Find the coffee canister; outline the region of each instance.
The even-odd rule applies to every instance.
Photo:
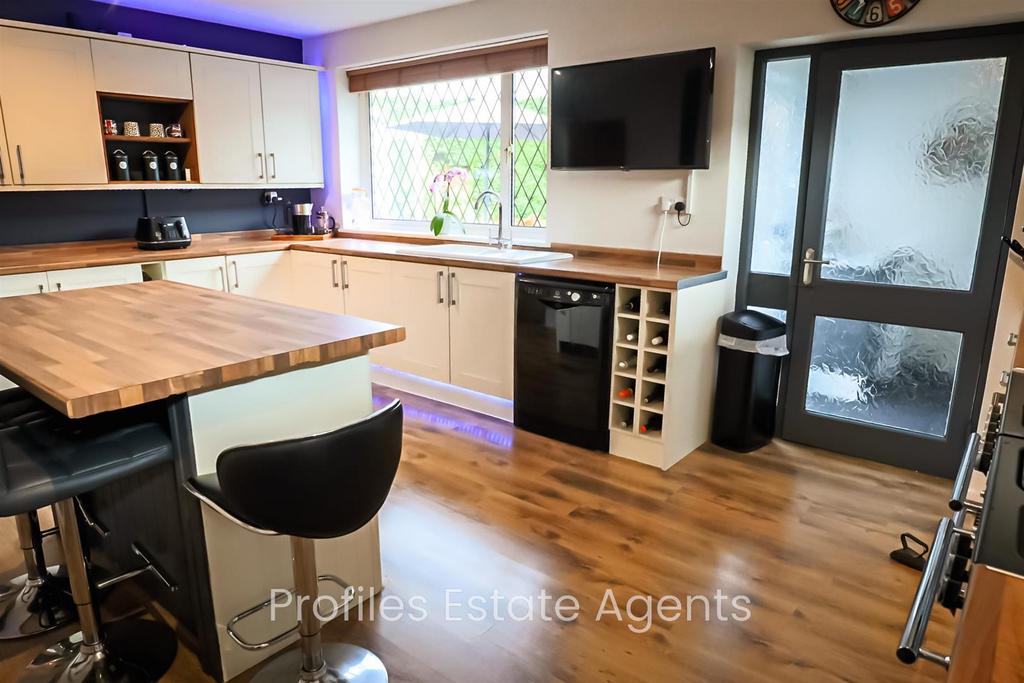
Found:
[[[182,173],[178,156],[172,151],[168,151],[164,153],[164,179],[172,181],[182,181]]]
[[[115,149],[110,155],[110,174],[111,180],[124,181],[130,180],[130,174],[129,159],[127,153],[120,149]]]
[[[150,150],[147,150],[142,153],[143,179],[149,181],[156,181],[161,179],[158,156]]]
[[[123,133],[125,136],[138,137],[140,136],[140,129],[138,121],[124,121],[123,126]]]

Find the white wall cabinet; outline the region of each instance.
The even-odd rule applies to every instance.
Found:
[[[200,177],[203,183],[246,184],[266,182],[266,161],[259,63],[244,60],[191,54],[191,66],[196,136],[200,142],[199,159]]]
[[[291,253],[293,304],[335,314],[344,314],[346,309],[342,286],[342,256],[338,255],[296,251]]]
[[[511,273],[452,267],[449,272],[450,383],[490,395],[513,399],[515,293],[515,276]]]
[[[228,291],[226,275],[227,266],[225,257],[216,256],[190,259],[172,260],[163,263],[162,279],[224,292]]]
[[[93,39],[91,45],[96,90],[102,92],[171,98],[188,100],[193,98],[189,53],[141,45]]]
[[[292,303],[291,272],[288,259],[290,253],[285,251],[228,256],[226,260],[229,292],[280,303]]]
[[[268,183],[300,183],[323,184],[322,141],[320,122],[318,72],[260,63],[260,72]]]
[[[107,183],[106,165],[99,127],[99,112],[94,81],[90,41],[85,38],[37,31],[0,27],[0,101],[3,105],[3,118],[9,153],[9,173],[19,185],[94,184]]]

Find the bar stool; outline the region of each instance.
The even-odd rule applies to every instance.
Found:
[[[63,681],[117,683],[144,683],[158,679],[169,667],[177,648],[175,633],[164,624],[138,621],[132,628],[136,637],[147,639],[146,648],[133,647],[131,655],[107,645],[91,592],[90,581],[81,539],[75,497],[173,458],[169,432],[156,411],[145,406],[73,421],[51,410],[34,418],[0,429],[0,516],[22,515],[48,505],[54,505],[73,600],[82,631],[44,650],[27,668],[20,680],[32,683]]]
[[[74,621],[75,610],[66,582],[55,578],[60,569],[59,564],[48,568],[43,551],[43,533],[40,527],[37,512],[33,511],[15,516],[17,534],[25,565],[26,573],[12,580],[10,585],[0,586],[0,640],[5,640],[29,637],[63,626]],[[21,424],[47,414],[50,410],[46,405],[19,387],[0,391],[0,429]]]
[[[334,578],[317,576],[314,539],[336,538],[356,531],[373,519],[385,501],[397,471],[401,455],[403,414],[401,403],[397,400],[357,423],[321,435],[230,449],[219,455],[215,473],[196,477],[185,484],[187,490],[228,520],[257,533],[290,536],[296,605],[301,606],[297,626],[265,643],[246,643],[229,626],[228,633],[243,649],[258,650],[278,642],[298,631],[300,639],[298,652],[292,650],[275,657],[254,676],[253,683],[268,683],[299,679],[304,682],[385,683],[389,677],[381,660],[368,650],[349,644],[321,644],[321,624],[313,608],[319,595],[318,580]],[[233,619],[231,624],[270,605],[269,600]]]

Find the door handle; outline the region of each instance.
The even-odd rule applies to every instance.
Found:
[[[234,273],[234,289],[238,289],[240,285],[239,282],[239,273],[238,268],[237,261],[233,261],[232,265]]]
[[[814,276],[814,269],[816,265],[824,265],[831,264],[831,261],[826,259],[815,259],[816,253],[815,248],[806,248],[802,262],[803,266],[802,283],[804,286],[812,284]]]
[[[224,270],[224,266],[219,266],[217,269],[219,277],[220,287],[220,291],[226,291],[226,279]]]
[[[56,288],[58,292],[61,292],[62,290],[62,283],[58,282],[56,284]]]
[[[444,272],[442,271],[438,271],[437,276],[437,288],[438,304],[445,304],[445,299],[442,293],[442,283]]]
[[[457,302],[455,297],[456,273],[452,271],[449,276],[449,286],[448,291],[449,307],[455,306]]]
[[[332,286],[335,288],[339,288],[338,267],[338,260],[333,258],[331,262],[332,282]]]
[[[341,265],[342,288],[347,289],[350,287],[348,271],[348,261],[342,258]]]
[[[18,162],[19,168],[19,176],[21,181],[24,186],[25,183],[25,178],[23,161],[21,147],[20,145],[16,145],[16,154]]]
[[[275,180],[277,175],[276,170],[276,153],[269,153],[269,159],[271,168],[270,173],[270,177]]]
[[[258,179],[264,179],[265,175],[265,171],[264,156],[262,152],[257,153],[259,165],[259,172]]]
[[[44,285],[40,284],[38,285],[39,293],[44,293]]]

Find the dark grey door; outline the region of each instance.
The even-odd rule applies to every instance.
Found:
[[[782,430],[784,438],[922,471],[950,476],[971,424],[987,346],[1002,250],[1001,242],[1018,190],[1022,107],[1021,38],[947,39],[831,50],[822,54],[816,67],[803,227],[791,275],[797,286],[795,307],[790,317],[792,354],[788,364]]]

